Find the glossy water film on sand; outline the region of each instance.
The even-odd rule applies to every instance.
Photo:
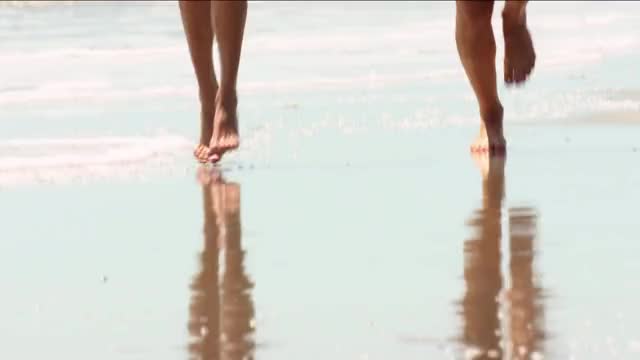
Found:
[[[467,148],[478,127],[477,107],[456,53],[453,31],[454,3],[386,3],[382,2],[250,3],[239,83],[241,148],[216,168],[201,168],[190,156],[197,137],[200,105],[176,2],[55,2],[30,4],[0,1],[0,304],[0,359],[8,359],[400,359],[640,359],[640,281],[637,209],[640,202],[640,83],[635,75],[640,58],[640,5],[633,2],[531,2],[528,17],[538,56],[533,76],[523,89],[500,88],[510,152],[505,160],[470,155]],[[501,35],[500,16],[494,16],[494,32]],[[498,36],[498,65],[503,50]]]

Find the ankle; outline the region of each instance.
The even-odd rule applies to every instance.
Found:
[[[502,124],[503,114],[503,108],[500,102],[497,103],[489,107],[480,109],[480,113],[483,123],[487,126],[493,126]]]
[[[201,93],[199,100],[200,100],[200,104],[201,112],[203,113],[207,113],[214,112],[216,107],[215,96],[207,95],[202,95]]]
[[[213,116],[213,115],[216,111],[216,105],[214,101],[212,100],[206,101],[202,101],[204,100],[200,99],[200,112],[203,116],[204,117],[208,117]]]
[[[199,79],[198,82],[198,93],[200,101],[204,104],[204,103],[213,102],[218,91],[218,85],[214,78],[212,81],[203,81]]]
[[[215,102],[217,107],[221,107],[229,111],[235,110],[238,102],[236,88],[230,89],[225,89],[221,88],[216,95]]]

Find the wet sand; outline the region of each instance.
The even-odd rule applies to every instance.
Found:
[[[144,358],[261,359],[358,359],[487,358],[568,359],[635,358],[640,350],[638,263],[636,259],[638,230],[635,209],[640,200],[640,171],[633,165],[639,158],[637,129],[631,126],[513,126],[510,131],[513,144],[506,162],[475,160],[464,150],[450,151],[470,131],[435,130],[423,140],[405,134],[396,139],[400,151],[420,147],[422,160],[372,163],[354,155],[352,163],[289,168],[281,166],[223,170],[224,179],[204,186],[196,180],[198,173],[123,183],[25,187],[3,192],[2,291],[2,355],[30,359],[44,357],[114,359]],[[595,144],[591,141],[594,131],[610,141]],[[544,139],[544,148],[533,139]]]
[[[175,2],[103,3],[75,2],[69,6],[0,7],[0,225],[0,359],[383,359],[636,359],[640,357],[640,281],[637,206],[640,202],[640,94],[635,70],[640,59],[638,3],[532,2],[529,20],[539,57],[534,75],[523,90],[499,87],[504,106],[509,153],[505,163],[474,160],[467,151],[478,125],[476,105],[456,54],[451,25],[454,7],[448,2],[369,3],[364,13],[360,3],[320,2],[308,4],[258,2],[251,5],[239,87],[242,147],[222,164],[223,180],[200,185],[197,165],[190,156],[197,133],[197,92]]]

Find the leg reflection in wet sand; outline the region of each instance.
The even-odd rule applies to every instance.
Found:
[[[542,353],[542,342],[544,338],[543,325],[542,289],[535,284],[535,275],[533,266],[535,250],[534,245],[536,222],[536,216],[531,208],[510,208],[509,213],[510,251],[510,259],[509,268],[511,276],[511,285],[507,295],[509,303],[509,327],[511,339],[511,353],[513,359],[527,359],[531,357],[526,355],[535,352]]]
[[[200,255],[201,271],[194,276],[191,286],[192,292],[188,329],[193,339],[189,345],[189,351],[192,359],[211,360],[217,359],[232,360],[252,359],[255,346],[253,339],[254,310],[251,294],[252,284],[244,270],[244,253],[241,244],[240,201],[240,188],[238,184],[226,183],[218,173],[202,168],[199,172],[199,178],[202,184],[204,211],[204,249]]]
[[[464,279],[466,288],[461,304],[461,311],[463,319],[462,341],[465,346],[467,358],[478,359],[532,359],[534,354],[544,353],[541,348],[544,337],[541,321],[540,292],[534,283],[534,271],[533,267],[536,223],[536,216],[532,208],[518,208],[509,210],[510,225],[509,278],[505,279],[501,272],[502,207],[505,191],[505,157],[491,157],[485,154],[474,154],[474,159],[480,168],[483,180],[482,185],[483,197],[482,208],[475,212],[468,224],[473,230],[475,234],[464,243]],[[503,291],[506,296],[502,297],[503,283],[510,283],[509,289]]]

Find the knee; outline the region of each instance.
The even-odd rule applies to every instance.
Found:
[[[455,36],[458,47],[463,45],[466,50],[470,51],[474,50],[490,51],[495,46],[493,43],[493,34],[491,20],[493,9],[493,1],[466,1],[458,0],[456,3],[456,27]]]
[[[470,1],[458,0],[456,3],[456,16],[458,21],[473,24],[481,24],[483,25],[490,24],[493,11],[493,1]]]

